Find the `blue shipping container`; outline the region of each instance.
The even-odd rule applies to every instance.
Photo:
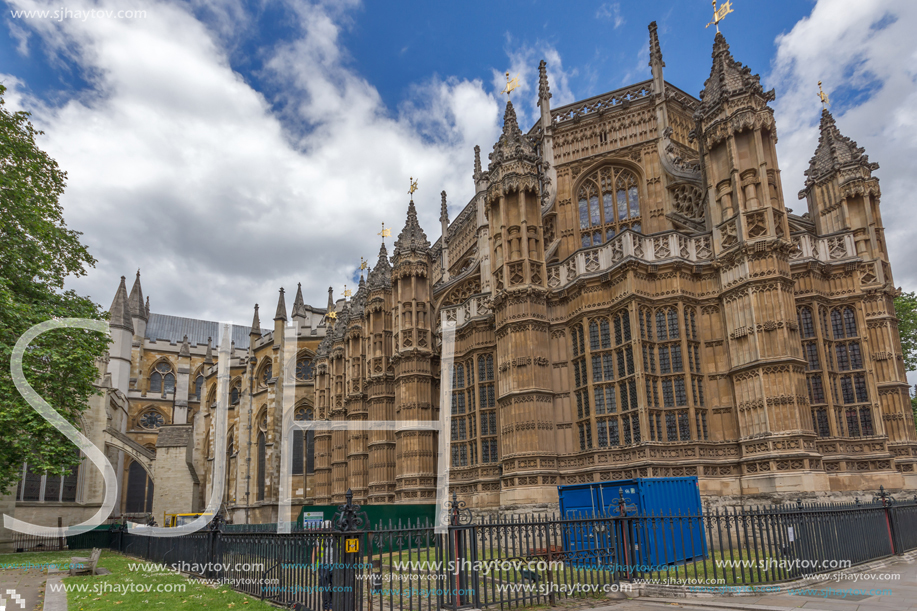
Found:
[[[596,521],[569,523],[564,536],[565,549],[595,555],[599,563],[606,564],[613,562],[612,556],[618,557],[617,564],[667,565],[705,557],[707,553],[700,495],[696,477],[674,477],[670,478],[644,478],[562,486],[558,487],[560,509],[563,519],[598,518],[619,515],[619,502],[621,495],[625,499],[627,515],[649,518],[630,521],[628,532],[623,532],[619,522],[616,527],[601,520]],[[663,520],[658,516],[675,517]]]

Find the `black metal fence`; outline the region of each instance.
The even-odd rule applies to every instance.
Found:
[[[475,518],[455,496],[447,505],[449,525],[439,532],[429,523],[370,525],[350,496],[328,529],[295,528],[288,535],[265,531],[263,526],[232,527],[215,518],[210,530],[177,537],[148,537],[119,526],[68,538],[69,548],[105,547],[224,583],[249,594],[300,609],[346,611],[430,610],[442,608],[521,607],[557,603],[560,598],[599,596],[637,582],[694,586],[771,584],[837,570],[917,549],[917,498],[898,502],[881,490],[871,502],[842,504],[792,504],[772,507],[708,509],[701,515],[630,515],[622,497],[617,515]]]

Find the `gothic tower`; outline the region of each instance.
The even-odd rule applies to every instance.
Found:
[[[345,360],[347,372],[347,393],[345,399],[345,409],[348,421],[366,422],[367,418],[367,404],[365,400],[365,334],[366,330],[364,316],[367,289],[361,274],[359,286],[351,302],[349,323],[346,331],[345,348]],[[353,490],[354,498],[366,502],[368,493],[367,471],[368,465],[368,451],[367,446],[368,432],[363,430],[351,430],[346,433],[346,451],[349,488]]]
[[[796,488],[827,489],[827,483],[815,450],[797,327],[793,280],[789,264],[790,241],[775,148],[776,136],[773,112],[767,102],[774,100],[774,91],[764,92],[759,77],[733,59],[723,35],[717,32],[713,49],[713,66],[694,117],[697,121],[710,208],[709,221],[713,225],[715,250],[722,290],[721,301],[727,339],[727,349],[743,457],[773,458],[779,455],[795,474],[760,473],[756,467],[770,462],[745,463],[742,483],[744,492],[778,492]]]
[[[500,453],[504,462],[501,501],[504,505],[538,501],[551,493],[556,481],[557,463],[549,339],[545,279],[544,240],[538,170],[539,159],[532,144],[519,130],[512,102],[507,102],[503,132],[490,155],[489,182],[485,197],[486,213],[490,226],[497,365],[498,373],[497,403],[499,407]]]
[[[394,355],[395,420],[406,421],[433,420],[436,416],[434,407],[433,326],[438,323],[432,319],[431,290],[431,265],[430,244],[418,221],[414,203],[411,199],[408,208],[406,223],[397,240],[393,251],[394,265],[392,272]],[[396,479],[395,502],[411,503],[426,502],[435,497],[437,439],[433,431],[403,429],[396,431]]]
[[[316,352],[315,381],[315,403],[318,420],[330,420],[332,408],[332,373],[333,369],[330,356],[332,345],[332,335],[334,331],[334,304],[332,298],[332,289],[329,287],[329,300],[324,323],[326,327],[325,337],[320,343]],[[315,434],[315,503],[320,504],[330,504],[331,500],[332,480],[331,457],[332,435],[331,431],[325,430],[317,430]]]
[[[377,264],[369,273],[366,289],[368,293],[364,314],[365,319],[367,400],[369,420],[395,421],[394,371],[391,364],[392,354],[392,271],[384,241],[380,248]],[[394,431],[370,431],[369,436],[369,485],[368,502],[373,503],[389,503],[394,501],[396,484],[395,463],[396,444]]]
[[[811,334],[804,333],[803,338],[823,334],[822,349],[845,355],[849,354],[851,345],[856,344],[856,358],[843,371],[852,371],[852,390],[857,403],[865,403],[874,387],[879,401],[872,400],[879,412],[865,427],[861,409],[850,408],[845,402],[848,376],[840,375],[841,393],[839,397],[823,396],[829,412],[832,403],[838,417],[822,418],[816,413],[816,423],[824,418],[827,429],[835,435],[849,434],[851,428],[872,428],[877,435],[887,434],[889,450],[899,458],[910,457],[910,452],[904,445],[915,440],[915,432],[911,424],[911,409],[893,300],[897,293],[892,278],[879,206],[880,192],[878,181],[872,174],[878,167],[855,142],[840,133],[830,112],[824,108],[821,117],[819,143],[807,171],[805,187],[799,194],[800,199],[807,199],[808,217],[816,236],[829,236],[815,243],[803,234],[796,238],[797,249],[793,256],[801,256],[823,250],[822,257],[828,261],[847,250],[843,233],[852,234],[854,255],[861,260],[856,267],[852,284],[864,294],[862,300],[849,301],[850,290],[844,291],[847,295],[843,317],[833,303],[807,303],[815,317],[827,321],[824,329],[813,328]],[[857,370],[863,368],[867,377],[875,376],[860,388]],[[861,337],[864,346],[850,340]],[[830,363],[824,354],[819,362]],[[843,318],[850,312],[850,325]],[[840,317],[844,325],[833,324]],[[859,419],[850,415],[861,411]],[[868,358],[864,368],[862,354]],[[850,361],[842,359],[838,366]]]

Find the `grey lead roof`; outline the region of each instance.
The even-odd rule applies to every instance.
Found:
[[[214,347],[219,344],[219,322],[207,321],[161,314],[151,313],[147,324],[145,338],[154,341],[164,340],[173,343],[180,343],[186,334],[191,345],[206,345],[208,337],[212,338]],[[235,342],[236,348],[247,349],[249,345],[249,338],[250,326],[232,325],[232,338]],[[266,334],[270,330],[262,329],[262,334]]]

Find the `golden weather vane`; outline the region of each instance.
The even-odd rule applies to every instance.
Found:
[[[390,229],[386,229],[383,221],[382,226],[382,230],[376,235],[380,235],[383,239],[391,236],[391,231]]]
[[[500,93],[506,93],[509,97],[512,91],[520,87],[518,75],[512,79],[510,79],[510,73],[506,71],[506,79],[507,83],[505,89]]]
[[[823,108],[827,110],[830,105],[829,95],[825,93],[822,88],[822,81],[818,81],[819,91],[819,97],[823,105]]]
[[[343,295],[345,299],[351,296],[352,292],[351,290],[347,289],[346,284],[344,286]]]
[[[709,22],[705,27],[712,25],[716,25],[716,30],[719,34],[719,29],[718,25],[729,13],[733,12],[731,5],[731,0],[727,0],[721,5],[719,9],[717,7],[716,0],[712,0],[712,5],[714,9],[714,16],[713,21]]]
[[[363,276],[363,270],[366,270],[368,267],[368,263],[361,255],[361,262],[359,267],[361,279]]]
[[[412,178],[414,177],[410,177],[409,181],[410,187],[408,192],[411,197],[412,199],[413,197],[413,193],[417,191],[418,190],[417,181]]]

